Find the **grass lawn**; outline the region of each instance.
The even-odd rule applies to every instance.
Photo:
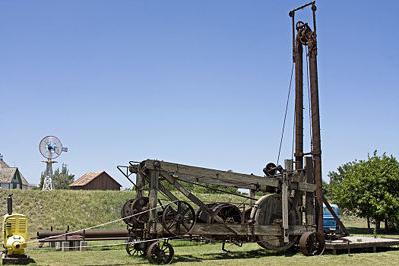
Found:
[[[286,254],[277,254],[271,253],[259,248],[257,244],[247,244],[242,247],[230,246],[226,247],[232,252],[228,253],[221,252],[220,244],[202,244],[194,245],[191,243],[176,243],[176,240],[173,244],[175,249],[174,265],[276,265],[399,265],[399,250],[392,249],[387,251],[375,253],[362,253],[334,255],[327,255],[312,257],[306,257],[298,252],[294,252]],[[133,265],[148,264],[147,259],[140,257],[129,257],[123,247],[113,247],[108,250],[94,250],[82,252],[77,251],[63,252],[58,251],[30,250],[29,255],[35,259],[37,265]]]
[[[134,192],[100,191],[75,191],[61,190],[49,192],[14,190],[14,211],[28,216],[30,221],[29,231],[31,236],[35,236],[37,230],[49,229],[51,225],[56,229],[64,230],[69,225],[71,230],[84,228],[120,218],[120,208],[127,199],[134,197]],[[345,254],[337,255],[326,255],[315,257],[306,257],[297,252],[293,252],[285,254],[275,254],[262,249],[256,244],[246,244],[242,247],[232,246],[226,246],[230,253],[221,252],[221,244],[203,244],[179,241],[174,241],[175,255],[173,265],[245,265],[249,266],[258,265],[373,265],[399,265],[399,249],[392,249],[377,253],[355,253],[349,256]],[[109,247],[96,247],[84,252],[75,251],[65,252],[51,250],[47,248],[35,249],[30,245],[31,249],[26,252],[37,262],[31,265],[132,265],[149,264],[145,258],[128,256],[123,245],[117,245]],[[344,217],[343,221],[353,234],[368,234],[366,220],[351,217]],[[206,201],[240,202],[242,199],[227,195],[219,194],[200,194],[200,198]],[[9,191],[0,191],[0,210],[5,213],[5,199]],[[125,228],[124,222],[118,222],[105,229]],[[399,237],[399,235],[378,235],[390,237]],[[88,245],[98,245],[103,243],[91,242]],[[123,244],[122,242],[111,242],[111,244]],[[183,197],[177,192],[178,197]]]

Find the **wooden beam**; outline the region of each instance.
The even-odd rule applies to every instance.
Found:
[[[150,170],[154,170],[154,164],[159,163],[161,172],[178,177],[180,179],[191,182],[198,182],[219,185],[232,186],[257,190],[265,190],[267,186],[276,187],[280,187],[280,180],[277,178],[273,178],[248,174],[237,173],[230,171],[225,171],[192,166],[173,163],[163,161],[147,160],[144,163],[144,168]]]
[[[334,210],[331,206],[323,194],[323,201],[325,205],[329,211],[332,215],[334,219],[338,225],[342,230],[343,231],[345,236],[349,236],[349,233],[344,225],[337,215]]]
[[[236,232],[236,234],[227,228],[222,224],[197,224],[193,228],[190,234],[195,235],[204,235],[210,236],[214,235],[237,236],[237,235],[242,236],[266,235],[280,236],[282,233],[280,227],[275,225],[249,225],[229,224],[228,226]]]
[[[151,229],[156,231],[157,213],[158,210],[154,208],[156,208],[158,203],[157,198],[158,187],[159,179],[159,172],[160,171],[156,170],[150,173],[150,178],[149,189],[150,187],[149,196],[149,208],[151,209],[149,213],[149,220],[151,227]]]

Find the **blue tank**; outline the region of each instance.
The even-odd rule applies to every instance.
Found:
[[[330,212],[324,204],[323,205],[323,228],[325,232],[337,231],[338,227],[337,228],[337,224],[334,218]],[[339,207],[335,204],[331,204],[331,206],[332,208],[339,218],[341,218],[340,213]]]

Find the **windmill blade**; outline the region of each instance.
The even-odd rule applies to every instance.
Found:
[[[61,155],[62,152],[64,151],[62,145],[61,141],[56,137],[54,136],[46,136],[40,141],[39,146],[39,150],[43,157],[47,158],[48,159],[54,159]]]

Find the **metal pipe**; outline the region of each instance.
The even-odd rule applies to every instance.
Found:
[[[81,236],[87,238],[97,238],[118,237],[128,237],[129,235],[128,231],[126,230],[80,230],[82,231],[73,232],[69,232],[65,233],[65,231],[38,231],[37,234],[37,238],[40,239],[44,238],[55,237],[60,235],[64,236],[64,234],[68,236],[76,235]]]
[[[315,5],[315,1],[311,1],[313,2],[310,2],[294,9],[292,10],[291,11],[291,12],[295,12],[304,8],[311,5]]]
[[[7,211],[8,215],[12,215],[13,211],[13,204],[12,195],[14,194],[9,194],[7,198]]]
[[[313,31],[315,35],[317,34],[316,23],[316,12],[317,8],[315,4],[315,2],[313,2],[312,5],[311,9],[312,9],[313,25]]]

